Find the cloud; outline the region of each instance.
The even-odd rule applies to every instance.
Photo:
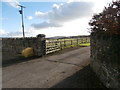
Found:
[[[51,27],[61,27],[62,25],[55,23],[53,23],[49,22],[51,23],[47,22],[42,22],[44,23],[32,24],[31,26],[37,29],[39,29]]]
[[[35,15],[40,18],[43,18],[51,20],[49,21],[61,22],[62,21],[63,22],[75,19],[84,17],[88,17],[88,16],[92,15],[93,11],[92,9],[93,7],[93,3],[89,2],[69,2],[71,3],[66,3],[58,5],[57,4],[53,4],[53,7],[51,11],[45,13],[41,12],[35,12]]]
[[[2,29],[0,29],[0,37],[21,37],[22,35],[22,31],[20,30],[13,32],[8,32]]]
[[[8,2],[8,4],[15,8],[18,8],[18,4],[19,5],[21,4],[17,1],[19,0],[2,0],[2,2]]]
[[[8,32],[10,33],[6,36],[11,37],[22,37],[22,31],[16,31],[14,32]]]
[[[45,15],[45,13],[38,11],[36,13],[35,11],[35,16],[40,17],[44,17]]]
[[[46,22],[47,25],[44,27],[42,28],[47,28],[47,26],[53,26],[55,24],[55,25],[58,24],[56,25],[61,24],[65,24],[63,23],[68,22],[79,18],[90,17],[92,15],[93,11],[93,3],[91,2],[86,2],[80,1],[82,2],[72,2],[60,4],[59,5],[57,4],[53,4],[52,10],[44,13],[45,12],[36,11],[35,14],[36,17],[45,19],[49,21],[49,22],[53,24],[53,25],[48,25],[48,22],[47,24]],[[34,24],[34,28],[38,28],[39,26],[40,25],[40,29],[41,27],[41,24],[44,25],[42,24],[44,23],[38,24],[35,26]]]
[[[6,30],[0,29],[0,36],[4,36],[8,34],[9,32],[4,31]]]
[[[0,37],[8,37],[21,36],[22,35],[22,31],[10,32],[8,32],[2,29],[0,29]]]
[[[34,18],[31,16],[26,16],[26,19],[31,20]]]
[[[29,31],[32,35],[29,36],[35,36],[39,34],[45,34],[46,36],[46,37],[61,36],[70,36],[83,35],[87,35],[91,34],[89,33],[87,28],[89,28],[89,27],[88,23],[91,18],[83,18],[81,19],[82,18],[78,19],[65,23],[64,24],[62,27],[58,27],[46,28],[42,28],[39,30],[36,28],[32,28],[32,27],[26,30]]]
[[[18,30],[13,32],[8,32],[2,29],[0,29],[0,37],[23,37],[23,33],[22,30]],[[34,29],[30,27],[26,29],[25,30],[25,37],[29,37],[38,35],[39,32],[37,32],[39,31]]]

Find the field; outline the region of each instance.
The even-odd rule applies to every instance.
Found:
[[[46,39],[46,54],[61,50],[66,48],[78,46],[90,46],[90,37],[83,37],[79,38],[72,38],[58,39]]]

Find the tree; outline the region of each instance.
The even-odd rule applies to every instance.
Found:
[[[120,35],[120,0],[119,1],[111,2],[113,3],[109,4],[109,6],[104,8],[103,12],[98,14],[94,15],[90,21],[89,24],[91,26],[90,31],[91,29],[91,33],[97,33],[95,34],[105,33],[111,35]]]

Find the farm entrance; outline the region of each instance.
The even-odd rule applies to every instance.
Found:
[[[88,36],[82,36],[84,37],[71,38],[57,39],[46,39],[46,54],[47,54],[61,50],[65,48],[73,47],[78,46],[82,46],[82,44],[83,44],[87,43],[85,44],[90,43],[90,37]]]

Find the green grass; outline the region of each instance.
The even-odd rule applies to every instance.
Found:
[[[91,45],[89,44],[91,43],[86,43],[82,44],[79,44],[80,47],[81,46],[86,47]],[[77,45],[72,45],[68,46],[64,46],[62,47],[63,49],[66,48],[74,47],[79,46]]]
[[[85,43],[83,44],[78,44],[81,46],[90,46],[90,43]]]

